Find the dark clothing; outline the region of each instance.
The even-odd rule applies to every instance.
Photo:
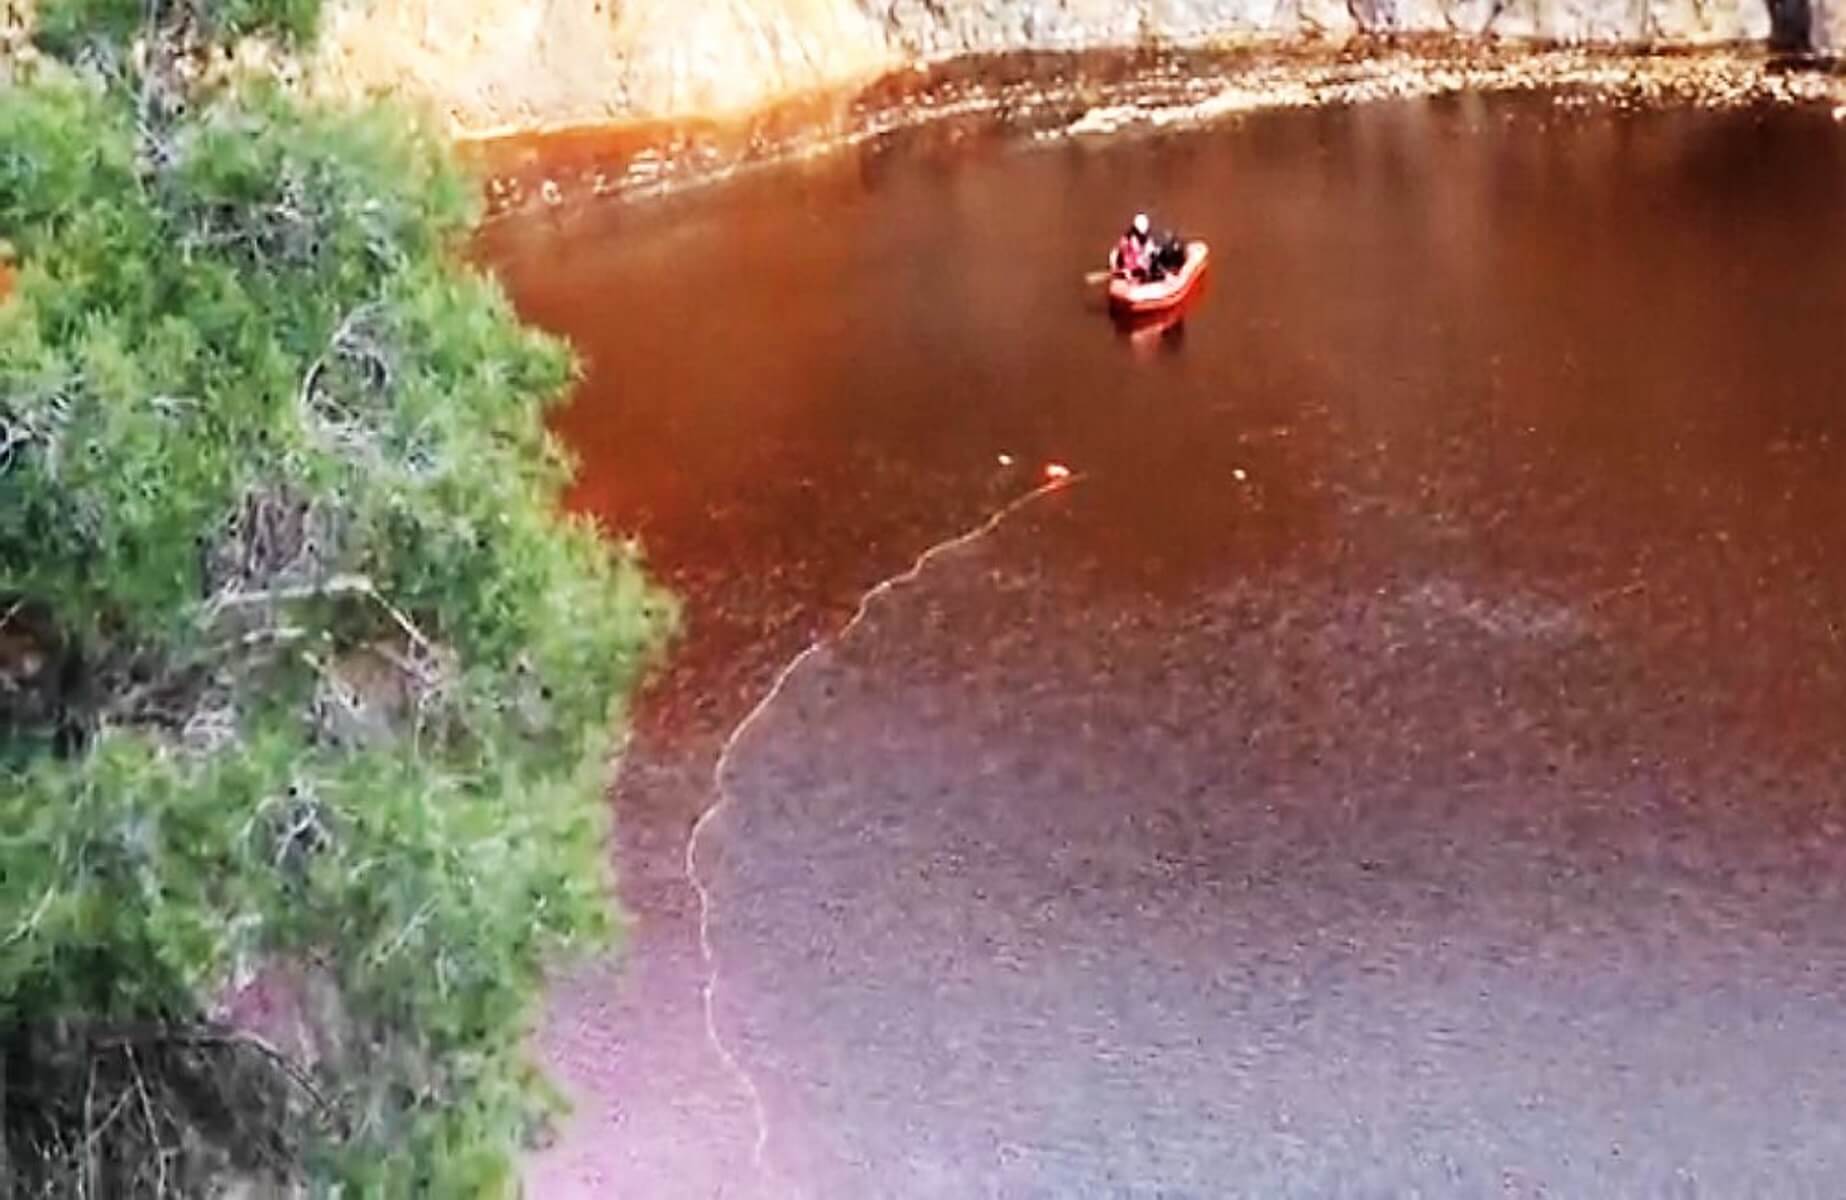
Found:
[[[1178,236],[1171,233],[1165,233],[1160,238],[1152,256],[1154,266],[1162,274],[1177,271],[1184,266],[1186,258],[1186,247]]]

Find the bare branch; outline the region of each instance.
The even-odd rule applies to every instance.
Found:
[[[89,1132],[94,1128],[94,1098],[98,1069],[98,1060],[92,1057],[88,1065],[87,1079],[83,1104],[83,1123],[86,1135],[83,1143],[81,1189],[85,1196],[94,1196],[98,1190],[98,1168],[94,1135]]]
[[[324,695],[340,708],[355,727],[363,727],[365,714],[351,690],[328,665],[311,653],[305,651],[299,656],[319,678],[321,686],[317,689],[316,704],[320,704],[320,697]]]
[[[226,590],[213,597],[205,607],[204,616],[208,619],[229,608],[293,602],[355,594],[377,597],[378,593],[372,581],[361,575],[339,575],[318,583],[253,591]]]
[[[108,1114],[91,1130],[86,1139],[86,1159],[88,1155],[88,1147],[93,1146],[108,1130],[120,1116],[133,1096],[130,1091],[124,1090]],[[95,1074],[95,1061],[91,1066],[91,1078],[93,1087]],[[89,1102],[86,1096],[86,1107]]]
[[[387,662],[411,680],[426,686],[432,686],[440,681],[440,673],[436,669],[425,666],[396,651],[389,646],[383,644],[374,647],[375,652]]]
[[[404,612],[386,598],[369,578],[361,575],[339,575],[318,583],[245,592],[233,590],[222,592],[210,601],[205,608],[205,616],[209,619],[228,608],[283,603],[345,595],[362,595],[377,603],[392,619],[413,643],[427,652],[433,652],[434,644]]]
[[[272,869],[280,870],[289,852],[304,835],[317,832],[324,841],[328,836],[321,821],[319,804],[311,796],[308,802],[299,806],[299,810],[292,820],[289,827],[277,840],[276,852],[272,861]]]
[[[317,356],[304,376],[298,395],[298,402],[305,411],[313,412],[313,400],[320,378],[332,357],[346,352],[356,331],[361,323],[382,310],[378,303],[366,303],[356,307],[343,318],[330,338],[327,349]]]
[[[296,642],[309,636],[309,631],[301,626],[284,625],[255,630],[245,634],[237,640],[236,645],[242,648],[250,648],[270,643],[280,645]]]
[[[167,1192],[167,1165],[166,1156],[160,1152],[161,1140],[159,1129],[146,1088],[145,1083],[133,1045],[124,1046],[133,1076],[135,1089],[139,1096],[143,1112],[148,1128],[150,1144],[155,1150],[160,1172],[157,1195],[164,1196]]]
[[[384,608],[394,621],[411,640],[416,645],[427,653],[433,653],[433,646],[431,642],[403,612],[387,600],[374,588],[368,593],[374,601]]]
[[[100,1044],[131,1048],[136,1045],[162,1044],[243,1049],[253,1051],[280,1069],[322,1110],[327,1110],[330,1104],[315,1082],[300,1065],[259,1035],[244,1030],[193,1028],[160,1028],[140,1037],[121,1035],[105,1040]]]
[[[373,963],[380,966],[396,955],[427,920],[433,910],[436,901],[432,899],[425,901],[392,939],[389,943],[373,953]]]

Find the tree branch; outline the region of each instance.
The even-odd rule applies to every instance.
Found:
[[[88,1066],[82,1113],[83,1126],[86,1134],[81,1151],[81,1186],[84,1197],[94,1197],[98,1191],[98,1165],[96,1156],[95,1137],[91,1131],[94,1127],[94,1099],[98,1069],[98,1060],[92,1056]]]
[[[244,1030],[191,1027],[154,1026],[141,1031],[117,1029],[93,1040],[94,1044],[103,1049],[117,1048],[132,1053],[136,1047],[167,1045],[245,1049],[256,1053],[280,1069],[323,1111],[330,1107],[328,1100],[304,1068],[260,1036]]]
[[[361,322],[368,319],[381,309],[377,303],[369,302],[353,308],[341,321],[330,338],[327,347],[313,362],[304,376],[298,395],[298,404],[306,411],[311,412],[314,393],[331,356],[342,352]]]
[[[123,1047],[133,1075],[134,1088],[140,1099],[143,1113],[148,1129],[149,1143],[158,1164],[159,1175],[156,1196],[167,1195],[167,1156],[162,1148],[160,1131],[145,1084],[145,1080],[133,1045]]]
[[[251,591],[225,591],[212,598],[205,608],[206,618],[211,618],[228,608],[283,603],[345,595],[362,595],[376,602],[418,647],[425,650],[433,648],[431,641],[404,612],[387,600],[372,580],[364,575],[336,575],[319,583]]]
[[[356,594],[377,597],[377,589],[369,578],[357,575],[338,575],[318,583],[252,591],[224,590],[212,598],[205,607],[205,616],[210,619],[229,608],[292,602]]]

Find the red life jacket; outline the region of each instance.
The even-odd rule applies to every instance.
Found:
[[[1146,269],[1151,263],[1152,246],[1137,239],[1131,234],[1124,234],[1118,242],[1116,249],[1116,269],[1125,272],[1136,272]]]

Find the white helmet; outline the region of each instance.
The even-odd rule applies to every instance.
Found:
[[[1149,217],[1144,213],[1138,213],[1133,217],[1132,227],[1136,233],[1145,236],[1149,233],[1150,226]]]

